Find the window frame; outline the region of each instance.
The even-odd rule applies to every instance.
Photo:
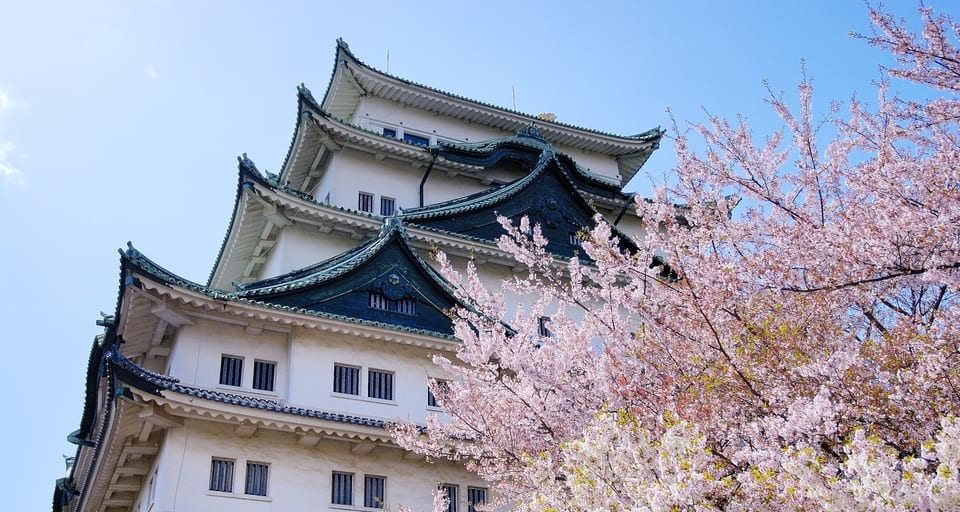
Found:
[[[357,397],[361,396],[360,393],[362,373],[362,367],[360,366],[334,362],[333,381],[333,393],[346,396]],[[355,378],[351,387],[356,391],[355,393],[338,390],[338,385],[341,379],[338,379],[337,372],[338,368],[353,370]]]
[[[364,474],[364,497],[363,508],[384,509],[386,505],[386,476]],[[380,484],[380,496],[371,496],[368,485],[371,480],[379,480]],[[374,500],[369,498],[379,499],[379,503],[368,504]]]
[[[441,482],[438,487],[440,491],[445,492],[449,502],[445,512],[457,512],[458,508],[459,492],[459,486],[456,484]]]
[[[338,471],[332,471],[331,476],[331,505],[347,506],[352,507],[354,502],[353,497],[353,481],[354,473]],[[343,488],[342,483],[340,486],[336,485],[336,480],[338,476],[344,477],[348,488],[345,493],[341,494],[337,493],[338,488]],[[345,502],[339,502],[335,500],[338,496],[347,501]]]
[[[374,201],[376,196],[372,193],[364,191],[358,191],[358,210],[365,213],[374,214]],[[366,204],[365,198],[369,200],[369,209],[364,209],[364,205]]]
[[[402,297],[398,299],[391,299],[386,294],[376,291],[370,291],[368,294],[368,309],[389,312],[409,316],[416,316],[418,299],[411,297]]]
[[[265,462],[247,460],[246,463],[246,469],[244,485],[244,496],[269,497],[269,482],[270,464]],[[259,476],[259,485],[253,487],[253,492],[251,492],[251,466],[262,469],[262,475],[254,475],[255,477]],[[262,489],[258,488],[262,485]]]
[[[437,402],[437,398],[430,386],[430,382],[431,380],[435,383],[435,387],[440,388],[447,389],[450,381],[448,379],[432,378],[428,378],[427,393],[427,407],[432,408],[439,409],[440,407]]]
[[[235,473],[236,459],[212,456],[211,459],[210,471],[208,485],[208,491],[218,493],[232,494],[236,477]],[[229,474],[225,476],[221,474],[223,468],[228,468]],[[222,484],[215,487],[215,481]],[[222,468],[218,469],[218,463],[222,464]]]
[[[388,217],[393,215],[396,211],[396,199],[392,197],[380,195],[380,213],[381,217]],[[385,211],[387,208],[384,207],[389,203],[389,212]]]
[[[483,505],[487,503],[487,499],[489,492],[488,488],[481,487],[467,486],[467,512],[478,512],[475,507],[477,505]],[[474,496],[472,494],[475,492],[482,492],[482,501],[479,503],[475,503],[473,500]]]
[[[276,382],[278,363],[274,361],[255,359],[254,362],[252,389],[259,391],[270,393],[276,393]],[[259,382],[259,371],[261,366],[269,365],[271,369],[269,377],[270,380],[269,385],[269,389],[258,387]]]
[[[391,402],[395,401],[396,392],[396,373],[392,371],[377,368],[367,367],[367,398]],[[383,394],[389,396],[387,399],[382,396],[374,396],[375,379],[373,377],[374,372],[385,377],[385,382],[380,379],[376,379],[378,383],[377,387],[381,388],[378,392],[383,390]]]
[[[221,363],[218,381],[219,385],[240,388],[243,384],[243,375],[244,357],[223,353],[221,355]],[[238,368],[228,374],[225,370],[225,364],[228,359],[240,364]],[[233,380],[227,377],[232,377],[236,376],[237,383],[225,382],[225,380],[231,381]]]

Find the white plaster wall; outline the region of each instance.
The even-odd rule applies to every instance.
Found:
[[[426,403],[428,378],[443,378],[443,373],[428,359],[432,352],[421,348],[390,342],[339,334],[326,333],[302,328],[294,332],[292,347],[289,403],[296,406],[391,420],[402,418],[421,422],[425,420],[428,410]],[[394,401],[379,400],[367,397],[368,369],[394,372]],[[346,395],[333,392],[334,364],[360,367],[359,395]]]
[[[279,275],[311,265],[342,253],[351,249],[356,246],[358,242],[343,234],[335,232],[323,233],[313,226],[300,224],[295,224],[290,226],[286,226],[278,236],[275,245],[268,255],[267,260],[261,269],[259,279],[263,279]]]
[[[513,135],[513,132],[504,131],[408,107],[380,98],[367,96],[361,100],[353,123],[376,132],[380,132],[382,124],[408,129],[414,133],[433,136],[443,139],[461,142],[476,142]],[[561,145],[554,145],[558,151],[568,154],[582,166],[598,174],[619,180],[619,168],[615,159],[601,154],[581,150]]]
[[[328,168],[313,194],[324,199],[329,192],[331,204],[354,210],[358,209],[358,195],[361,191],[374,194],[374,214],[379,215],[381,196],[394,198],[397,206],[401,208],[419,207],[419,184],[426,171],[426,166],[416,167],[391,159],[378,160],[371,154],[347,148],[331,157]],[[465,196],[491,187],[482,185],[475,179],[462,176],[450,176],[435,166],[428,178],[424,188],[425,205]]]
[[[378,122],[411,129],[418,133],[428,134],[459,142],[475,142],[512,135],[513,133],[493,129],[479,124],[469,123],[460,120],[413,108],[403,106],[391,101],[371,96],[366,96],[362,98],[352,122],[360,126],[377,131],[373,126]]]
[[[296,438],[290,434],[261,430],[248,439],[235,438],[229,425],[188,420],[184,426],[169,431],[161,453],[160,473],[165,475],[162,488],[158,490],[153,511],[202,511],[206,512],[369,510],[363,508],[363,490],[364,474],[386,477],[385,496],[388,508],[394,509],[399,505],[409,506],[414,510],[431,510],[432,492],[438,482],[459,485],[459,510],[466,511],[466,486],[487,487],[484,483],[461,468],[447,463],[427,464],[422,461],[405,459],[402,450],[380,446],[365,455],[350,452],[356,444],[324,438],[314,447],[304,447],[296,444]],[[235,460],[233,493],[209,492],[210,465],[213,457]],[[245,470],[247,461],[269,464],[268,497],[244,496]],[[330,504],[332,471],[353,473],[353,507]]]
[[[258,334],[248,334],[244,327],[207,319],[196,319],[194,324],[182,327],[178,332],[170,354],[170,375],[179,378],[184,384],[200,386],[234,393],[239,391],[254,396],[263,396],[274,398],[285,396],[289,369],[287,334],[264,330]],[[218,384],[222,355],[243,357],[243,374],[241,388]],[[252,389],[254,365],[255,360],[275,362],[275,391],[271,392]]]

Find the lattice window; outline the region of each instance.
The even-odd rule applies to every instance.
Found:
[[[425,146],[429,146],[430,142],[429,138],[414,134],[405,132],[403,135],[403,140],[410,143]]]
[[[246,473],[245,494],[259,496],[267,496],[268,473],[269,469],[268,464],[248,462],[246,466]]]
[[[253,386],[254,389],[273,392],[274,388],[276,364],[277,363],[257,360],[254,365]]]
[[[475,506],[485,504],[487,500],[487,489],[483,488],[468,487],[467,492],[468,512],[477,512]]]
[[[538,332],[541,337],[552,337],[552,333],[550,329],[549,330],[550,317],[546,316],[541,316],[538,320]]]
[[[360,369],[356,367],[341,365],[337,364],[334,368],[334,377],[333,392],[354,395],[359,395],[359,373]]]
[[[445,512],[457,512],[458,491],[458,487],[456,485],[448,484],[441,484],[439,488],[448,500],[448,504]]]
[[[353,492],[352,488],[353,478],[353,474],[338,472],[333,472],[332,477],[331,503],[341,505],[353,505]]]
[[[394,384],[393,386],[394,375],[392,372],[370,369],[368,372],[368,397],[386,400],[393,400],[394,392]]]
[[[222,355],[219,384],[224,385],[240,387],[242,382],[243,358],[234,356]]]
[[[213,458],[211,464],[210,481],[209,490],[228,493],[232,492],[234,465],[234,461],[225,459]]]
[[[373,508],[383,508],[385,504],[385,478],[383,477],[366,475],[364,479],[364,507]]]
[[[366,192],[359,192],[358,205],[358,209],[363,212],[372,213],[374,212],[374,195],[370,193]]]
[[[432,407],[438,407],[437,397],[436,396],[432,389],[428,385],[427,392],[427,406]],[[448,381],[444,380],[437,379],[435,382],[435,386],[442,397],[447,389],[448,385]]]
[[[392,299],[381,293],[377,292],[370,292],[368,299],[368,307],[372,309],[395,312],[407,315],[416,315],[416,300],[412,298],[406,297],[398,299]]]
[[[395,199],[387,197],[381,196],[380,209],[380,216],[387,217],[393,215],[395,210]]]

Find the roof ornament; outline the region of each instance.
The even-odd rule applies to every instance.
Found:
[[[298,93],[312,105],[319,109],[319,102],[316,101],[309,88],[308,89],[302,81],[301,84],[297,87]]]
[[[255,164],[251,159],[249,159],[246,153],[243,153],[238,159],[239,164],[247,169],[256,173],[260,175],[260,173]]]
[[[531,122],[529,126],[523,128],[515,134],[519,137],[523,137],[532,138],[539,141],[546,143],[547,141],[542,135],[540,131],[536,126],[535,122]]]

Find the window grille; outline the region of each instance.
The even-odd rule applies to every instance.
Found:
[[[245,494],[259,496],[267,496],[267,492],[268,472],[269,468],[267,464],[259,463],[254,463],[248,462],[247,466],[245,490]]]
[[[380,211],[381,216],[386,217],[393,215],[395,210],[395,199],[381,196],[381,200]]]
[[[438,407],[437,398],[432,389],[428,385],[427,392],[427,405],[430,407]],[[445,380],[441,380],[437,379],[435,382],[435,386],[440,393],[442,397],[447,390],[448,382]]]
[[[353,497],[352,486],[353,475],[348,473],[333,472],[332,481],[332,486],[331,503],[341,505],[353,505],[352,495]]]
[[[468,502],[468,512],[477,512],[475,506],[485,504],[487,500],[486,499],[487,490],[484,488],[480,488],[468,487],[468,494],[467,498]]]
[[[370,369],[368,373],[368,397],[386,400],[393,400],[393,373],[377,370]]]
[[[395,312],[407,315],[416,315],[416,300],[412,298],[408,297],[397,299],[391,299],[381,293],[375,292],[369,292],[368,307],[372,309]]]
[[[359,368],[340,365],[335,365],[334,370],[334,392],[353,395],[359,395]]]
[[[383,508],[385,505],[385,477],[379,477],[366,475],[364,481],[364,507],[371,508]]]
[[[212,491],[225,492],[229,493],[232,492],[233,477],[234,461],[222,459],[213,458],[211,465],[210,482],[209,489]]]
[[[274,392],[274,387],[276,363],[263,361],[255,361],[253,380],[253,388],[259,390]]]
[[[403,133],[403,140],[410,143],[425,146],[429,146],[430,142],[429,138],[410,133]]]
[[[396,138],[397,136],[397,132],[395,129],[389,128],[383,128],[383,135],[386,137]]]
[[[552,337],[552,333],[549,328],[550,317],[546,316],[541,316],[538,320],[538,332],[541,337]]]
[[[582,246],[582,238],[580,232],[569,232],[569,243],[571,246],[578,247]]]
[[[458,487],[456,485],[446,484],[441,484],[440,487],[441,492],[445,495],[448,500],[448,504],[445,510],[447,512],[457,512]]]
[[[358,206],[358,210],[369,213],[373,213],[374,195],[370,193],[364,192],[359,192]]]
[[[238,357],[223,355],[221,361],[220,377],[219,382],[222,385],[234,386],[238,387],[241,386],[242,380],[242,373],[243,359]]]

